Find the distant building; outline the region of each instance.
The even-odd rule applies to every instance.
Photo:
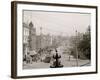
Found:
[[[41,49],[40,48],[42,49],[48,47],[52,45],[51,40],[51,36],[49,35],[44,35],[40,36],[42,35],[37,35],[36,39],[36,43],[37,49]]]
[[[39,50],[41,47],[41,37],[42,36],[38,35],[36,37],[36,50]]]
[[[51,37],[48,33],[47,35],[42,33],[42,29],[44,28],[40,27],[40,35],[37,35],[36,38],[36,43],[37,49],[38,49],[42,48],[41,49],[45,48],[49,46],[51,46],[52,42],[51,41]]]
[[[52,39],[52,46],[55,48],[57,48],[59,44],[59,40],[60,40],[57,36],[53,36]]]

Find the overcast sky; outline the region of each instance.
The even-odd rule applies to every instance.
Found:
[[[86,31],[87,28],[90,24],[91,20],[91,16],[92,15],[88,14],[80,13],[82,14],[78,13],[69,13],[65,12],[67,13],[61,12],[48,12],[44,11],[46,12],[42,11],[23,11],[23,22],[28,23],[31,21],[33,22],[34,26],[36,29],[37,34],[41,33],[40,32],[40,27],[42,27],[42,33],[45,34],[57,35],[61,35],[68,36],[75,35],[75,31],[77,30],[78,32],[82,32],[82,33]]]

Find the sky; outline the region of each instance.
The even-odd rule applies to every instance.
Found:
[[[24,22],[28,24],[32,21],[32,24],[33,22],[35,29],[36,27],[36,33],[39,34],[40,34],[40,27],[42,27],[42,33],[45,34],[55,35],[70,36],[75,35],[75,31],[77,30],[79,32],[84,33],[89,25],[91,24],[91,14],[87,13],[88,14],[84,13],[78,13],[62,12],[53,12],[47,11],[49,12],[45,11],[34,11],[24,10],[23,13],[23,22]]]

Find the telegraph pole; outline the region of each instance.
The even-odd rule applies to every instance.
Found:
[[[77,29],[76,32],[76,45],[75,43],[76,51],[76,66],[78,66],[78,55],[77,44]]]

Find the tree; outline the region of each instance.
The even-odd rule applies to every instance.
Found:
[[[77,48],[78,56],[78,58],[83,59],[91,59],[91,37],[90,33],[91,29],[90,31],[90,27],[89,25],[85,33],[82,33],[78,35],[71,38],[72,47],[71,50],[73,53],[70,53],[75,57],[76,57],[76,53],[75,48]],[[76,37],[77,37],[77,38],[76,39]],[[77,42],[77,43],[76,44],[76,42]]]
[[[90,30],[90,26],[89,26],[85,34],[83,34],[83,39],[79,42],[78,46],[78,50],[80,50],[87,59],[91,59],[91,41]]]

